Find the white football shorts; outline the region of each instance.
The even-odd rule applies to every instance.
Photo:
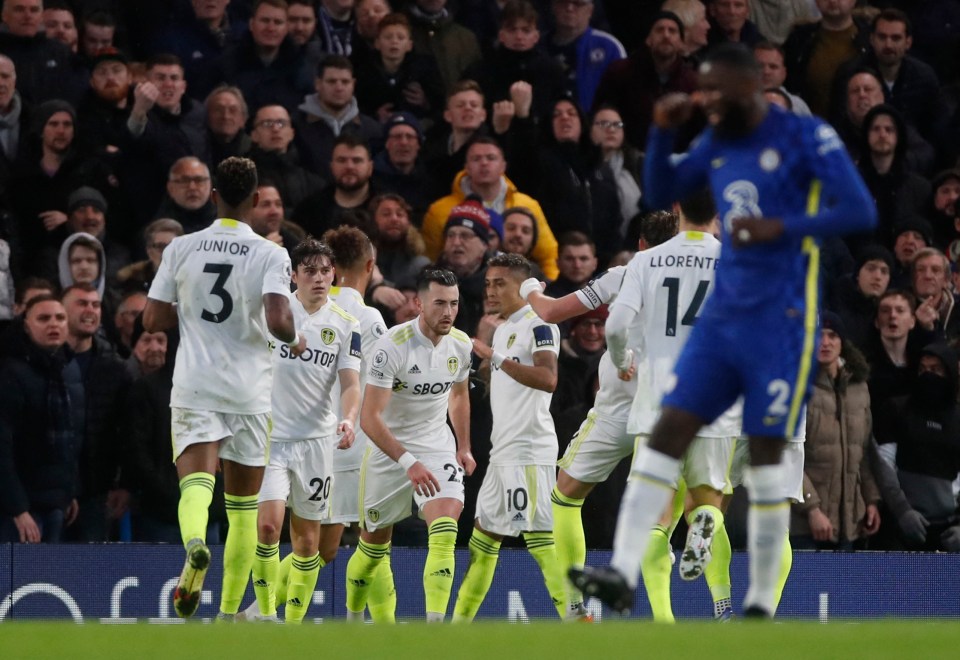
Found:
[[[196,444],[220,441],[219,458],[247,466],[258,467],[267,465],[269,456],[270,436],[272,426],[270,413],[245,415],[172,407],[171,412],[171,426],[174,462],[187,447]]]
[[[724,494],[732,493],[732,488],[728,477],[733,456],[736,437],[725,438],[703,437],[697,436],[681,459],[680,466],[680,474],[688,488],[708,486]],[[646,444],[650,437],[644,434],[638,437],[638,444]],[[674,489],[678,489],[678,480],[673,483]]]
[[[803,442],[787,441],[782,456],[781,463],[784,467],[784,489],[782,494],[786,499],[799,503],[803,502],[804,459],[805,453]],[[735,487],[742,484],[744,471],[749,464],[749,440],[745,437],[741,437],[737,440],[730,472],[730,483]]]
[[[583,483],[600,483],[606,480],[622,459],[630,455],[634,451],[635,438],[626,432],[626,420],[618,421],[599,416],[593,410],[588,415],[567,447],[563,456],[556,464],[570,476]]]
[[[553,465],[515,466],[500,466],[490,465],[487,471],[477,499],[475,518],[482,529],[502,536],[517,536],[524,532],[545,532],[553,530],[551,494],[556,484],[556,469]]]
[[[298,441],[273,442],[268,464],[265,470],[258,501],[286,501],[296,515],[304,520],[323,521],[329,518],[332,498],[339,484],[334,478],[332,454],[338,439],[335,435],[324,438]]]

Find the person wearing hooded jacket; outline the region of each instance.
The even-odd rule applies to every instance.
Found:
[[[943,342],[937,342],[923,347],[916,376],[910,394],[896,402],[897,412],[893,441],[879,445],[880,457],[873,464],[885,505],[898,525],[885,536],[886,549],[899,549],[960,552],[960,512],[952,484],[960,474],[960,406],[957,402],[958,386],[958,354]]]
[[[793,504],[790,527],[791,544],[794,549],[852,549],[854,542],[877,533],[881,520],[877,505],[880,498],[866,454],[872,430],[872,420],[867,382],[869,367],[863,355],[846,336],[844,325],[839,315],[824,311],[821,315],[822,332],[817,358],[819,366],[814,382],[814,390],[807,406],[806,440],[804,462],[804,500]]]
[[[23,329],[17,331],[0,365],[0,444],[0,542],[59,543],[64,526],[71,524],[78,513],[77,496],[79,488],[78,465],[85,419],[84,392],[80,370],[72,358],[72,352],[66,342],[66,315],[62,304],[51,294],[42,294],[27,303]]]

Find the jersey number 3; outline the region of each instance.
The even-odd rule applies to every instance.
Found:
[[[664,278],[663,286],[668,289],[668,295],[666,325],[665,331],[667,336],[676,336],[677,328],[677,320],[679,309],[679,299],[680,279],[675,277]],[[689,326],[694,324],[700,309],[706,297],[710,282],[706,280],[701,280],[698,285],[693,298],[680,321],[682,325]]]
[[[221,307],[220,311],[215,313],[203,308],[201,315],[202,320],[214,323],[221,323],[227,320],[232,313],[234,304],[232,296],[224,287],[232,271],[233,265],[229,264],[217,264],[209,263],[204,265],[203,272],[216,274],[217,278],[210,291],[211,294],[221,299]]]

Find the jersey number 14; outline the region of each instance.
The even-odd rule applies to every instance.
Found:
[[[680,279],[675,277],[664,278],[663,285],[668,291],[667,311],[665,331],[667,336],[676,336],[677,326],[677,319],[679,312],[679,299]],[[706,297],[711,282],[702,279],[698,284],[695,294],[679,323],[686,326],[692,326]]]

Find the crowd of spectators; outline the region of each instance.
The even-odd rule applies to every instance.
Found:
[[[665,0],[49,0],[3,0],[0,30],[0,530],[0,541],[176,540],[177,479],[169,455],[169,401],[176,334],[144,332],[139,316],[164,249],[175,237],[206,227],[214,218],[211,172],[226,156],[249,156],[260,173],[259,204],[249,221],[256,232],[290,250],[303,238],[346,223],[363,229],[377,246],[377,268],[367,298],[391,322],[415,317],[413,282],[424,264],[439,263],[457,274],[463,299],[456,325],[469,334],[494,321],[483,305],[486,260],[498,251],[526,255],[554,297],[575,291],[608,266],[628,261],[644,231],[643,150],[655,99],[670,92],[695,92],[697,64],[715,43],[740,42],[755,50],[770,102],[799,114],[815,114],[834,125],[873,195],[881,220],[875,233],[823,244],[824,331],[808,418],[806,501],[793,509],[795,547],[960,549],[956,480],[960,467],[957,359],[960,326],[960,3],[955,0]],[[564,324],[554,411],[563,447],[590,407],[604,341],[604,307]],[[479,386],[472,391],[475,455],[483,462],[490,411]],[[610,545],[610,525],[588,528],[590,546]],[[707,122],[695,118],[676,146],[682,149]],[[611,497],[602,507],[612,522],[618,502]],[[132,534],[117,524],[132,516]],[[225,518],[213,515],[211,535]]]

